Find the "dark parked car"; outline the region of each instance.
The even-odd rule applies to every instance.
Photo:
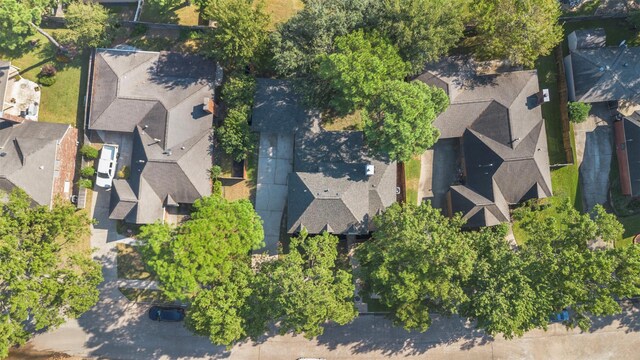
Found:
[[[184,320],[185,314],[185,309],[181,307],[173,306],[154,306],[150,308],[149,313],[149,319],[156,321],[176,322]]]

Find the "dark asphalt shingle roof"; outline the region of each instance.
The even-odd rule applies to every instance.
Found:
[[[90,111],[89,128],[93,130],[132,132],[136,126],[147,126],[147,131],[160,141],[163,148],[168,149],[180,144],[210,128],[213,116],[202,109],[204,98],[213,98],[216,67],[214,63],[199,56],[164,52],[152,52],[106,49],[96,49],[93,68],[93,84]]]
[[[509,206],[528,199],[533,195],[542,198],[552,195],[546,135],[541,110],[537,105],[536,95],[539,90],[537,71],[517,71],[492,75],[477,75],[464,63],[458,63],[459,72],[450,60],[435,65],[417,79],[439,87],[445,84],[449,94],[451,106],[433,122],[442,134],[441,138],[462,138],[462,146],[466,179],[465,185],[451,187],[452,212],[462,212],[469,226],[488,226],[497,222],[509,221]]]
[[[11,66],[11,62],[5,61],[0,60],[0,104],[3,104],[5,95],[9,80],[9,74]],[[0,108],[0,113],[2,112],[2,108]]]
[[[288,232],[297,232],[302,225],[311,233],[319,233],[328,227],[336,234],[345,234],[350,233],[365,234],[372,230],[371,218],[396,201],[396,163],[383,159],[372,158],[366,153],[362,132],[348,131],[336,132],[303,130],[296,135],[294,163],[294,171],[289,178],[288,213]],[[366,176],[366,167],[369,163],[374,166],[374,175]]]
[[[303,106],[301,98],[295,91],[291,82],[287,80],[282,80],[259,78],[257,81],[257,87],[254,99],[254,105],[252,115],[252,127],[254,131],[259,132],[290,134],[294,134],[300,126],[305,126],[311,121],[320,117],[316,111],[308,110]]]

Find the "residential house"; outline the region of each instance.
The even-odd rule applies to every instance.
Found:
[[[448,187],[443,208],[450,215],[461,213],[468,227],[490,226],[510,221],[510,207],[530,199],[552,197],[552,192],[545,126],[540,107],[541,94],[536,71],[515,71],[490,75],[478,75],[468,61],[450,58],[431,67],[416,79],[427,84],[443,89],[450,97],[450,105],[446,111],[438,116],[434,123],[441,133],[439,142],[453,142],[458,149],[459,165],[461,176],[454,175],[445,180]],[[443,177],[436,172],[443,166],[434,166],[433,178]]]
[[[92,57],[86,119],[89,135],[100,141],[120,144],[119,170],[126,165],[130,170],[129,179],[115,179],[111,191],[110,218],[137,224],[145,224],[164,219],[168,216],[186,213],[197,199],[211,194],[211,187],[208,171],[212,164],[211,149],[211,131],[214,108],[214,85],[217,69],[214,63],[199,56],[165,52],[152,52],[116,49],[97,49]]]
[[[40,89],[38,84],[21,77],[19,73],[19,69],[7,61],[0,60],[0,100],[2,101],[0,109],[0,118],[17,120],[24,119],[36,121],[38,120],[39,105],[41,96]]]
[[[75,170],[77,146],[77,130],[69,125],[21,120],[0,120],[0,191],[9,192],[18,187],[25,191],[32,200],[34,205],[41,205],[51,207],[58,196],[64,199],[69,199],[72,193]]]
[[[637,166],[640,162],[640,148],[636,142],[640,141],[638,127],[640,116],[640,47],[628,47],[624,42],[616,46],[606,46],[606,36],[603,29],[594,29],[573,32],[569,35],[569,39],[576,39],[569,42],[570,53],[564,60],[566,71],[569,97],[571,101],[590,103],[606,103],[615,119],[614,125],[615,141],[622,195],[635,196],[640,196],[640,173]],[[597,41],[589,41],[584,38],[597,38]]]

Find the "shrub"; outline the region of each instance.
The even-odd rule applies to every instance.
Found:
[[[217,180],[213,182],[213,186],[212,193],[213,195],[222,196],[222,185],[221,181]]]
[[[586,103],[578,102],[570,102],[568,105],[569,118],[571,122],[577,123],[581,123],[586,120],[591,109],[591,105]]]
[[[222,125],[215,132],[218,142],[226,154],[231,155],[235,161],[242,161],[247,157],[247,153],[253,149],[253,136],[248,122],[249,106],[242,106],[242,107],[230,109]]]
[[[93,189],[93,184],[92,180],[88,179],[80,179],[77,184],[81,188]]]
[[[254,78],[248,75],[242,74],[232,74],[227,80],[223,86],[222,93],[221,92],[222,99],[229,108],[242,106],[246,105],[250,107],[253,103],[253,99],[256,88],[256,82]]]
[[[86,145],[83,145],[79,151],[82,156],[86,159],[90,160],[98,158],[99,152],[98,150],[90,146],[85,144]]]
[[[56,75],[57,74],[57,70],[53,64],[44,64],[46,65],[42,66],[41,70],[38,76],[41,77],[52,77]]]
[[[52,86],[56,81],[56,77],[52,76],[51,77],[45,76],[38,78],[38,83],[42,85],[43,86]]]
[[[128,179],[130,175],[130,168],[126,166],[122,166],[122,167],[117,173],[117,177],[120,179]]]
[[[216,181],[220,176],[222,174],[222,170],[220,166],[216,165],[213,165],[209,170],[210,179],[214,181]]]
[[[134,26],[132,31],[131,32],[130,37],[135,37],[140,36],[146,34],[148,30],[148,26],[145,24],[141,24],[139,23]]]
[[[88,167],[83,167],[80,172],[81,173],[81,177],[89,179],[93,177],[95,174],[95,168],[92,166],[86,166]]]

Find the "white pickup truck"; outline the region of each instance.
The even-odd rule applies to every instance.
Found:
[[[112,144],[104,144],[101,151],[100,158],[98,163],[96,183],[97,186],[105,188],[110,188],[116,171],[116,166],[118,154],[118,145]]]

